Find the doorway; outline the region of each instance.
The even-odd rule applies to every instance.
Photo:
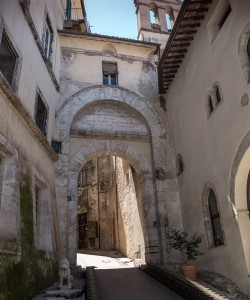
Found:
[[[87,213],[81,213],[79,214],[78,215],[78,249],[86,249],[88,244],[87,241]]]
[[[78,250],[96,250],[105,251],[114,250],[119,251],[126,256],[136,259],[144,258],[145,245],[142,221],[141,188],[140,177],[127,160],[120,157],[108,155],[94,157],[84,164],[79,173],[78,178],[78,202],[77,206],[78,228]]]

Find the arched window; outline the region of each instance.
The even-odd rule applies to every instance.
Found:
[[[214,243],[215,246],[219,246],[224,244],[224,239],[221,224],[220,220],[220,216],[217,204],[217,199],[215,193],[211,188],[208,195],[208,202],[210,217],[212,228],[213,233]]]
[[[152,9],[150,12],[150,18],[151,24],[156,24],[156,20],[155,13]]]
[[[153,3],[151,3],[150,6],[150,14],[151,28],[155,30],[160,30],[160,24],[159,19],[158,10],[157,6]]]
[[[247,53],[249,61],[250,61],[250,37],[248,38],[247,47]]]
[[[177,176],[181,175],[184,171],[184,166],[182,157],[179,153],[177,156],[176,163],[176,167],[177,173],[176,171]]]

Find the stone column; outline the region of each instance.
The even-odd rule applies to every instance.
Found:
[[[151,29],[150,12],[149,6],[140,4],[138,10],[137,16],[138,18],[139,30],[142,29]]]

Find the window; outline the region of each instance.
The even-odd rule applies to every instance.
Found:
[[[176,174],[177,176],[181,175],[184,171],[184,167],[183,160],[182,156],[179,154],[177,155],[176,164],[176,172],[177,170]]]
[[[223,232],[222,231],[220,220],[220,216],[217,204],[217,201],[216,196],[213,190],[211,189],[208,196],[208,200],[209,210],[212,227],[213,234],[214,240],[214,244],[215,246],[219,246],[224,244]]]
[[[36,107],[35,120],[36,124],[39,128],[45,137],[47,134],[47,124],[48,110],[43,100],[42,99],[40,94],[38,92],[37,96]]]
[[[222,101],[223,100],[221,90],[218,83],[214,83],[212,88],[207,97],[206,102],[206,108],[207,118],[211,117],[210,116],[217,107]]]
[[[218,23],[218,25],[219,29],[221,29],[225,22],[231,12],[231,8],[230,4],[229,4],[224,12],[224,13]]]
[[[61,154],[61,145],[62,143],[57,141],[53,141],[52,140],[51,145],[53,149],[57,154]]]
[[[108,62],[104,62],[102,63],[103,77],[103,84],[106,85],[117,85],[118,83],[118,76],[117,63]]]
[[[2,73],[10,85],[12,84],[12,81],[15,68],[18,55],[17,54],[10,42],[5,32],[6,31],[3,31],[2,40],[1,39],[0,50],[0,69]]]
[[[216,1],[214,8],[210,16],[210,18],[207,24],[208,30],[208,34],[211,44],[212,44],[215,39],[222,28],[228,19],[229,16],[231,12],[231,9],[230,0],[219,0],[221,1]]]
[[[212,99],[210,95],[208,98],[208,104],[210,115],[212,113],[214,109]]]
[[[70,20],[71,18],[71,6],[72,8],[71,0],[67,0],[66,5],[66,20]]]
[[[247,53],[249,61],[250,61],[250,37],[248,38],[247,47]]]
[[[167,28],[170,33],[172,30],[172,24],[171,19],[169,14],[166,14],[166,18]]]
[[[151,25],[159,25],[160,21],[159,23],[158,9],[157,6],[153,3],[151,3],[150,6],[150,19]],[[152,27],[154,30],[153,26]]]
[[[78,178],[78,187],[81,188],[86,187],[92,183],[92,178],[94,174],[94,166],[93,161],[91,161],[87,163],[80,172]]]
[[[216,99],[218,104],[222,101],[219,89],[217,85],[215,87],[215,91]]]
[[[50,21],[49,20],[48,16],[47,15],[44,28],[43,37],[43,46],[45,54],[45,56],[49,59],[50,59],[52,47],[53,33]]]

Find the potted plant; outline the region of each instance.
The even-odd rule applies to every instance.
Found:
[[[190,237],[188,237],[188,233],[180,229],[175,229],[171,228],[169,232],[168,239],[169,237],[169,243],[171,247],[179,251],[180,251],[181,256],[183,265],[180,269],[181,274],[185,277],[189,279],[194,280],[196,279],[197,270],[196,266],[190,264],[190,261],[197,259],[197,257],[203,254],[203,253],[199,251],[199,246],[202,241],[202,235],[200,235],[196,233],[194,234]]]

